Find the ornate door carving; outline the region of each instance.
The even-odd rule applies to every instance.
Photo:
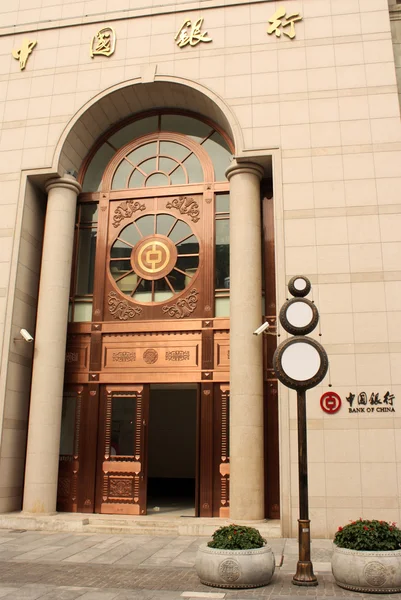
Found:
[[[146,463],[147,427],[149,408],[149,395],[148,386],[142,385],[132,386],[105,386],[101,399],[98,452],[98,472],[96,488],[96,512],[111,514],[125,514],[142,515],[146,514],[146,497],[147,467]]]

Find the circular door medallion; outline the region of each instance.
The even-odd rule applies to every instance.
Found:
[[[168,275],[175,265],[177,260],[177,249],[174,243],[166,236],[154,234],[141,239],[135,246],[131,256],[131,263],[133,268],[138,275],[144,279],[149,280],[157,280]]]

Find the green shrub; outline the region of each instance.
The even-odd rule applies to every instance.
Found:
[[[266,542],[258,530],[252,527],[232,524],[228,526],[224,526],[215,531],[212,537],[213,539],[208,544],[210,548],[240,550],[241,549],[251,549],[263,547]]]
[[[396,525],[396,523],[374,520],[365,520],[359,519],[339,528],[334,537],[334,542],[338,547],[355,550],[368,551],[388,551],[401,549],[401,530]]]

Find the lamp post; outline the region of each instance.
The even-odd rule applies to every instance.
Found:
[[[319,315],[315,305],[304,297],[311,291],[311,283],[306,277],[298,276],[291,279],[287,287],[294,297],[284,304],[280,312],[280,321],[284,329],[295,336],[288,339],[278,346],[273,357],[273,367],[276,375],[280,382],[297,392],[298,448],[299,492],[299,516],[298,523],[299,557],[296,573],[293,578],[293,584],[301,586],[314,586],[319,584],[313,570],[310,549],[310,527],[308,493],[307,434],[306,403],[306,390],[314,387],[322,381],[328,371],[328,357],[323,347],[315,339],[307,337],[307,334],[314,330],[319,320]]]

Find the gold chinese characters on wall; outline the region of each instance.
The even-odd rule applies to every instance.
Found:
[[[294,39],[296,35],[295,26],[295,22],[303,20],[298,11],[288,15],[287,16],[285,7],[281,7],[277,9],[277,10],[269,20],[270,25],[268,28],[267,33],[271,36],[275,32],[276,37],[280,38],[282,32],[291,39]],[[288,31],[286,31],[286,27],[290,27]]]
[[[116,35],[115,30],[111,27],[105,27],[98,31],[93,37],[91,41],[90,48],[90,55],[92,59],[94,56],[99,55],[109,57],[115,52],[116,42]]]
[[[209,43],[214,40],[208,36],[208,31],[203,31],[204,17],[194,19],[186,18],[174,37],[174,41],[177,45],[181,49],[187,46],[192,47],[196,46],[201,43]],[[281,38],[283,34],[292,40],[296,37],[296,33],[295,24],[303,19],[299,12],[292,12],[289,15],[284,7],[279,7],[273,15],[268,20],[267,35],[273,35],[274,33],[277,38]],[[114,28],[110,26],[106,26],[97,31],[90,41],[90,57],[101,56],[110,57],[115,53],[117,36]],[[20,70],[24,70],[30,55],[37,44],[37,40],[31,40],[28,38],[24,38],[19,48],[12,49],[12,56],[19,61]]]
[[[174,39],[179,47],[182,48],[189,44],[191,46],[195,46],[201,42],[212,42],[211,38],[207,36],[208,31],[202,32],[202,28],[204,19],[200,18],[195,21],[185,19],[183,23],[179,29]]]
[[[20,47],[21,48],[16,48],[12,50],[12,55],[15,59],[19,61],[20,66],[20,70],[24,70],[28,59],[33,50],[37,43],[37,40],[29,40],[28,38],[24,38]]]

